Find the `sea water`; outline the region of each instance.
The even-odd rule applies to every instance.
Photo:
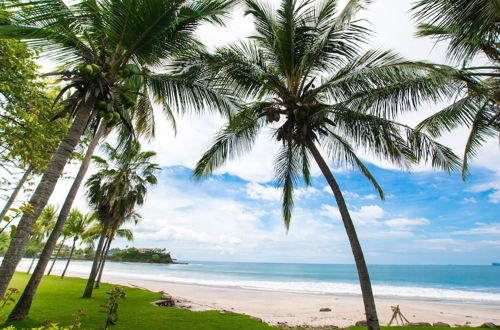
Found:
[[[361,294],[355,265],[323,264],[254,263],[191,261],[186,264],[147,264],[141,263],[107,262],[104,277],[157,282],[168,282],[271,291],[327,295],[356,296]],[[368,265],[374,293],[377,298],[418,300],[473,304],[500,305],[500,267],[485,266],[429,265]],[[90,271],[91,261],[71,261],[68,275],[86,277]],[[65,259],[56,263],[53,274],[58,274],[63,270]],[[30,261],[24,258],[19,269],[26,269]]]

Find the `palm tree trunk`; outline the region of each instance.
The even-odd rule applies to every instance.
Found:
[[[66,221],[79,188],[89,167],[92,156],[99,141],[105,130],[105,126],[101,125],[96,134],[89,145],[76,177],[70,189],[59,215],[54,228],[51,233],[40,256],[39,260],[33,274],[15,307],[9,316],[10,321],[23,319],[28,316],[32,301],[43,276],[46,268]],[[48,271],[50,275],[51,270]]]
[[[83,296],[83,298],[90,298],[92,295],[94,283],[97,275],[98,268],[101,258],[103,249],[104,241],[107,235],[108,229],[109,227],[108,222],[105,222],[102,231],[98,244],[95,255],[92,267],[86,286]]]
[[[32,260],[28,269],[26,273],[29,274],[30,274],[32,268],[34,264],[38,251],[38,249],[34,251],[33,255]]]
[[[55,188],[56,184],[62,173],[67,162],[79,141],[91,116],[91,112],[95,102],[93,96],[79,107],[76,116],[68,133],[64,138],[57,149],[52,158],[36,189],[29,202],[33,208],[33,212],[25,213],[21,218],[14,237],[11,242],[0,267],[0,296],[4,296],[7,288],[11,280],[17,266],[25,251],[29,241],[29,237],[35,222],[38,218],[46,205]]]
[[[335,179],[327,164],[313,142],[309,142],[308,147],[326,179],[335,197],[352,250],[356,264],[361,290],[363,298],[368,329],[373,330],[379,330],[379,324],[371,283],[368,271],[361,246],[359,242],[355,228],[340,188]]]
[[[47,276],[50,275],[57,260],[59,256],[61,250],[66,240],[66,237],[64,237],[57,251],[51,266],[48,271]]]
[[[77,240],[78,240],[78,236],[75,236],[70,254],[69,254],[67,262],[63,271],[61,275],[61,279],[64,279],[64,277],[69,265],[72,258],[73,253],[75,249]]]
[[[101,259],[101,262],[99,268],[98,275],[94,289],[95,288],[96,289],[100,288],[100,284],[103,272],[104,267],[107,257],[113,238],[114,235],[112,233],[108,239],[104,253]]]
[[[30,165],[23,175],[18,183],[15,188],[4,207],[0,213],[0,221],[3,221],[4,216],[5,216],[15,200],[19,192],[28,178],[32,172],[34,168]]]

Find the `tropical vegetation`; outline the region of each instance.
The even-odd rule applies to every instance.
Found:
[[[164,248],[141,251],[135,248],[111,249],[115,237],[134,239],[130,223],[138,223],[148,189],[157,183],[158,165],[153,162],[155,151],[142,151],[139,141],[155,138],[155,103],[176,131],[175,115],[193,111],[214,111],[227,121],[195,166],[194,177],[207,177],[230,160],[248,153],[262,132],[270,132],[276,152],[274,179],[281,191],[282,215],[287,231],[291,225],[295,191],[302,179],[305,185],[312,185],[311,166],[317,165],[326,180],[339,209],[356,264],[369,329],[380,328],[366,262],[349,209],[330,164],[359,170],[383,200],[385,193],[360,156],[363,151],[406,170],[422,161],[449,172],[461,169],[463,179],[469,174],[470,163],[487,141],[500,135],[499,70],[499,9],[498,0],[417,0],[412,10],[420,36],[448,43],[449,64],[408,61],[392,51],[368,48],[369,31],[359,14],[371,0],[349,0],[342,10],[334,0],[280,0],[277,10],[265,0],[239,0],[255,24],[253,34],[245,40],[207,50],[197,37],[197,29],[207,23],[223,25],[227,13],[236,0],[7,0],[0,3],[0,191],[7,201],[0,212],[0,295],[5,297],[8,286],[25,287],[15,306],[1,305],[17,327],[39,326],[46,317],[68,325],[77,307],[89,308],[89,318],[81,322],[83,327],[101,327],[116,322],[116,300],[105,302],[105,293],[100,289],[92,299],[79,299],[84,280],[64,278],[74,256],[94,259],[83,296],[89,298],[100,285],[106,259],[156,263],[172,263],[171,255]],[[126,287],[126,300],[120,300],[120,320],[115,327],[154,328],[167,323],[173,329],[267,329],[271,327],[237,314],[199,313],[169,309],[163,310],[149,304],[156,294]],[[81,164],[60,210],[47,204],[69,160],[76,160]],[[405,112],[414,111],[427,102],[452,102],[413,128],[396,121]],[[463,125],[469,130],[462,161],[451,149],[433,140]],[[92,212],[84,215],[72,206],[93,159],[97,170],[84,185]],[[14,272],[22,256],[32,258],[29,274],[39,258],[31,276]],[[61,277],[43,277],[52,257],[52,264],[46,273],[51,274],[57,259],[67,258]],[[38,59],[55,61],[59,68],[41,76]],[[95,312],[103,302],[111,316],[106,322]],[[104,156],[92,156],[101,144]],[[110,136],[115,146],[103,141]],[[117,289],[115,299],[124,295]]]
[[[411,110],[427,99],[439,99],[437,86],[443,83],[443,78],[408,62],[391,51],[363,50],[368,31],[354,17],[360,6],[348,6],[340,12],[335,1],[324,1],[314,5],[306,1],[282,0],[278,10],[274,12],[266,2],[246,0],[247,13],[254,17],[256,34],[247,41],[218,48],[213,53],[201,52],[187,55],[176,63],[183,70],[192,72],[222,87],[241,102],[240,110],[215,137],[213,144],[198,162],[194,171],[196,176],[201,177],[212,173],[229,159],[240,156],[251,149],[261,129],[269,128],[280,147],[275,159],[275,182],[282,190],[282,213],[286,228],[290,225],[293,206],[293,191],[300,177],[307,186],[311,184],[311,158],[319,166],[335,197],[351,246],[358,272],[369,329],[378,329],[378,319],[368,272],[359,240],[341,190],[322,153],[326,152],[329,158],[339,165],[358,169],[374,187],[381,199],[385,197],[381,187],[355,152],[361,149],[404,168],[419,161],[431,161],[432,165],[449,171],[458,168],[460,160],[450,149],[436,142],[427,136],[395,121],[396,116],[402,112]]]
[[[423,64],[437,73],[452,79],[455,83],[452,90],[453,94],[450,98],[454,100],[450,105],[421,122],[416,129],[427,131],[431,136],[436,137],[462,126],[467,127],[470,131],[467,139],[463,156],[462,177],[465,178],[469,173],[469,165],[471,158],[476,157],[481,146],[489,139],[496,137],[500,134],[500,52],[498,45],[500,41],[499,26],[499,3],[494,0],[418,0],[413,8],[415,17],[419,23],[418,28],[418,35],[422,37],[430,37],[439,42],[448,42],[448,56],[457,65],[429,64]]]

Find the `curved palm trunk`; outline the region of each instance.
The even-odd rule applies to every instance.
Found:
[[[343,222],[351,247],[354,256],[364,303],[368,329],[372,330],[376,330],[380,329],[376,308],[369,275],[362,249],[357,236],[355,228],[346,204],[341,191],[333,175],[318,149],[316,147],[313,142],[309,142],[308,147],[326,179],[335,197]]]
[[[83,296],[83,298],[89,298],[92,296],[93,288],[97,274],[99,264],[102,256],[104,241],[110,225],[106,222],[103,227],[103,229],[99,241],[96,251],[92,267],[86,286]]]
[[[64,237],[56,253],[56,254],[47,274],[48,275],[50,275],[57,260],[59,256],[61,250],[64,245],[65,241],[66,241],[66,237]]]
[[[100,263],[98,275],[94,289],[95,288],[96,289],[100,288],[100,284],[104,268],[107,257],[113,238],[114,234],[111,234],[109,238],[108,239],[104,253],[102,257],[101,263]]]
[[[61,275],[61,279],[64,279],[64,277],[69,265],[72,258],[73,253],[75,249],[77,240],[78,240],[78,236],[75,236],[70,254],[69,254],[67,262],[63,271]]]
[[[29,202],[33,208],[33,212],[25,213],[21,218],[14,237],[11,242],[0,267],[0,296],[5,295],[6,290],[11,280],[16,268],[24,253],[28,244],[31,231],[36,220],[40,215],[43,209],[46,205],[55,188],[57,182],[61,175],[68,160],[79,141],[89,120],[94,103],[94,99],[92,97],[79,107],[77,114],[69,131],[60,144],[53,156],[34,193]]]
[[[90,165],[91,159],[100,139],[106,130],[104,125],[101,125],[96,134],[89,145],[76,177],[71,187],[61,210],[54,228],[50,235],[40,256],[36,267],[28,283],[15,307],[9,316],[9,320],[19,320],[27,317],[35,294],[43,276],[46,268],[68,216],[79,188]],[[48,274],[49,275],[55,262],[55,259]],[[56,258],[59,253],[58,251]]]
[[[31,174],[34,168],[30,165],[23,175],[18,183],[15,188],[4,207],[0,213],[0,221],[3,221],[4,216],[5,216],[15,200],[16,199],[19,192],[28,178]],[[3,232],[4,228],[2,231]]]

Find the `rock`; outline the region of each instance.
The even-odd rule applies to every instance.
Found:
[[[446,323],[442,322],[436,322],[432,324],[433,326],[438,327],[450,327],[450,325]]]
[[[278,328],[289,328],[289,326],[287,322],[278,322],[277,325]]]
[[[265,322],[260,318],[252,316],[250,316],[250,318],[260,323],[261,323]]]
[[[432,326],[430,323],[426,322],[411,322],[413,323],[409,323],[409,325],[416,326],[425,326],[429,327]]]
[[[330,312],[333,311],[329,308],[325,308],[327,307],[323,308],[320,308],[320,312]]]
[[[367,321],[365,320],[359,320],[361,321],[357,321],[355,324],[355,326],[367,326]]]
[[[497,325],[491,322],[487,322],[485,323],[484,323],[479,327],[483,328],[496,329],[500,328],[500,325]]]

